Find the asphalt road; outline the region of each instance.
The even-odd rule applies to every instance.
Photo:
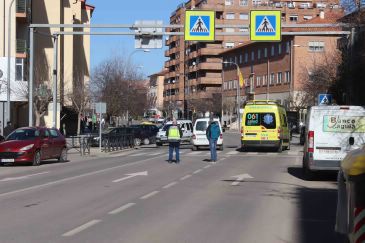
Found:
[[[0,243],[86,242],[90,243],[151,242],[239,242],[256,243],[295,242],[303,243],[330,242],[344,242],[334,231],[336,200],[336,173],[321,174],[315,181],[306,181],[302,178],[301,169],[302,147],[294,144],[291,150],[280,154],[271,151],[249,152],[243,153],[238,151],[239,135],[227,132],[224,136],[225,149],[218,154],[219,161],[214,165],[206,161],[209,157],[209,150],[191,151],[187,145],[181,151],[181,164],[167,164],[167,147],[157,148],[147,147],[136,150],[123,152],[112,157],[75,159],[67,163],[45,163],[38,167],[25,166],[7,167],[0,167]]]

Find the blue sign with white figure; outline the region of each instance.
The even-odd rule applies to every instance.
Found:
[[[321,105],[328,105],[332,104],[332,95],[330,94],[319,94],[318,99],[318,104]]]

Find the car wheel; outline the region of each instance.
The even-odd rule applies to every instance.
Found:
[[[60,155],[58,159],[59,162],[66,162],[67,160],[67,148],[63,148]]]
[[[143,141],[144,146],[145,145],[149,145],[150,143],[150,142],[149,138],[145,138]]]
[[[156,146],[162,146],[162,143],[158,142],[156,142]]]
[[[198,149],[198,147],[193,145],[192,149],[193,151],[197,151]]]
[[[41,162],[41,155],[40,151],[36,151],[34,155],[32,165],[35,166],[39,166]]]
[[[313,171],[309,168],[308,167],[305,162],[303,157],[302,171],[303,175],[303,176],[305,180],[313,180],[314,175]]]
[[[136,146],[140,146],[141,144],[141,139],[139,138],[135,138],[134,141],[134,145]]]
[[[280,153],[283,151],[282,140],[281,140],[277,149],[277,152]]]

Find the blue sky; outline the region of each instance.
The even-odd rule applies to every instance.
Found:
[[[170,15],[183,0],[88,0],[87,3],[95,6],[95,10],[91,22],[93,24],[132,24],[137,20],[163,20],[164,24],[169,24],[169,19]],[[122,56],[126,57],[134,50],[134,36],[91,36],[91,64],[92,68],[96,66],[102,61],[116,54]],[[164,57],[165,46],[161,49],[151,49],[151,53],[138,52],[132,55],[133,63],[143,66],[142,71],[145,77],[154,73],[159,72],[163,67],[167,57]],[[118,31],[127,31],[127,29],[121,29]]]

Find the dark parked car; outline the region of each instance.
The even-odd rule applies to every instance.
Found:
[[[142,144],[142,143],[146,145],[150,144],[151,143],[155,143],[156,139],[156,136],[159,130],[159,129],[156,125],[152,124],[141,124],[137,125],[131,125],[130,128],[132,128],[132,129],[134,136],[135,145],[138,146]]]
[[[63,135],[58,130],[53,128],[33,127],[25,127],[23,128],[19,128],[13,131],[4,141],[0,143],[0,163],[3,164],[30,163],[36,166],[40,165],[42,160],[51,159],[57,159],[62,162],[67,160],[67,150],[66,141]]]
[[[305,126],[301,126],[300,129],[300,145],[304,145],[306,136],[305,135],[305,131],[306,127]]]

